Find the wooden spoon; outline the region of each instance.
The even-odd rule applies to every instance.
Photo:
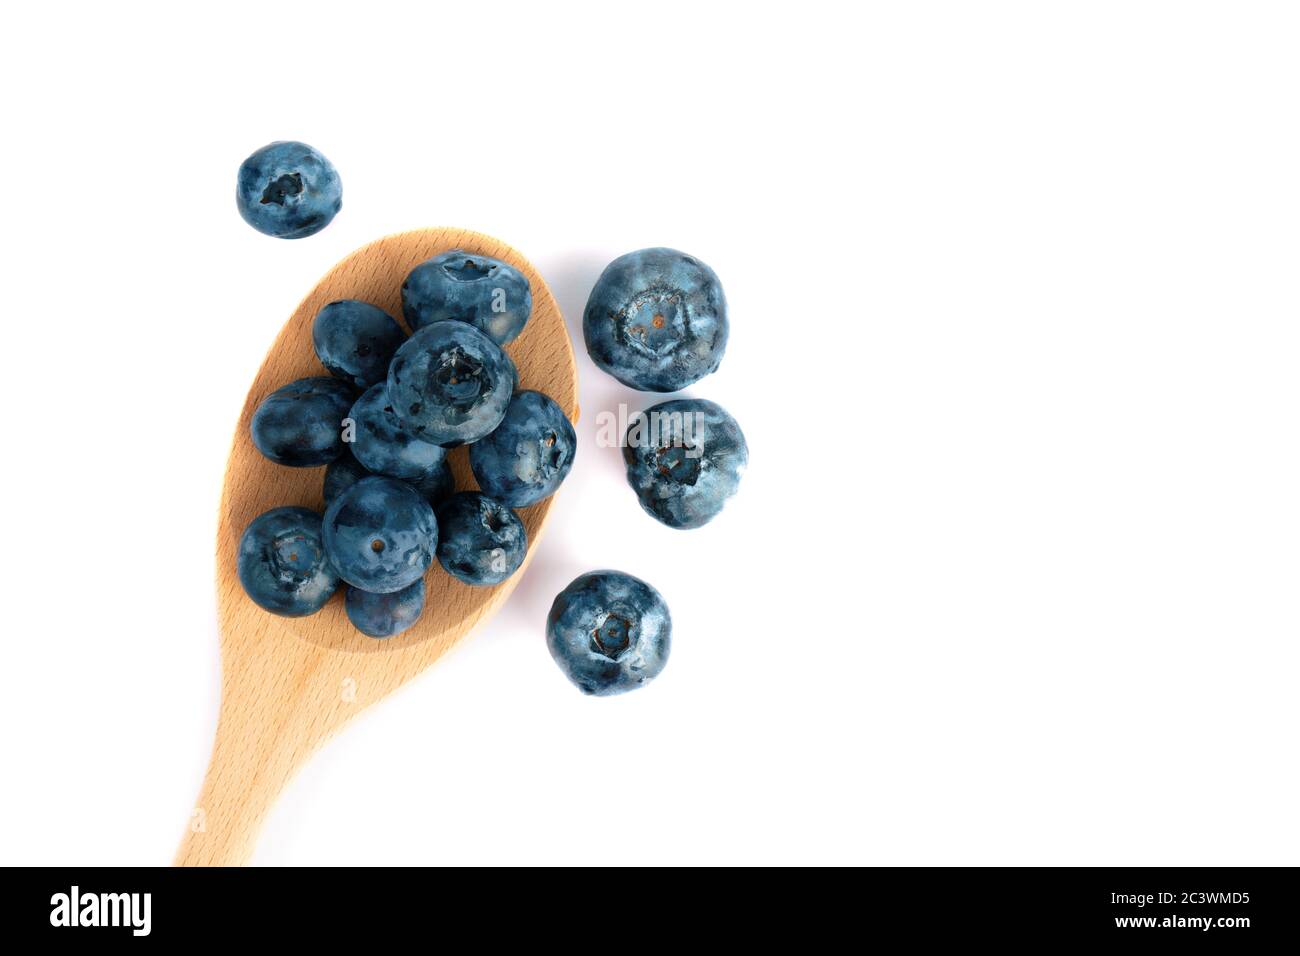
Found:
[[[552,499],[519,510],[530,544],[522,568],[504,583],[490,588],[472,588],[453,579],[435,562],[426,577],[427,602],[420,621],[405,633],[381,642],[357,632],[346,618],[341,591],[320,613],[304,618],[280,618],[256,606],[242,591],[236,572],[236,546],[248,522],[264,511],[283,504],[322,510],[323,468],[292,468],[275,465],[256,451],[248,435],[252,413],[267,394],[294,379],[325,373],[312,351],[311,324],[320,307],[336,299],[353,298],[370,302],[400,318],[400,285],[413,266],[444,251],[460,249],[505,260],[521,270],[531,282],[534,309],[523,334],[506,348],[519,369],[521,387],[546,392],[575,423],[578,417],[576,368],[566,326],[550,290],[532,265],[513,249],[487,235],[445,228],[405,232],[367,245],[335,266],[296,309],[268,353],[244,404],[225,475],[217,539],[217,579],[223,679],[218,729],[206,777],[175,862],[179,865],[238,865],[250,859],[258,830],[276,796],[299,765],[350,718],[413,677],[503,604],[527,567],[546,522]],[[464,447],[449,456],[458,489],[476,489]]]

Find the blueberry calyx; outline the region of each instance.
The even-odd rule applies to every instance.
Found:
[[[268,562],[275,572],[277,579],[287,584],[297,584],[308,580],[312,575],[312,570],[319,559],[319,552],[302,532],[293,531],[279,534],[271,543],[267,552]]]
[[[656,358],[663,358],[681,346],[688,336],[688,318],[682,305],[683,291],[675,288],[658,287],[649,289],[634,297],[625,308],[613,317],[621,340],[634,351]]]
[[[443,270],[448,276],[457,281],[478,281],[491,275],[497,268],[495,264],[481,264],[467,258],[460,265],[454,265],[449,262],[442,265]]]
[[[615,661],[636,639],[636,626],[633,622],[636,615],[621,609],[616,608],[597,615],[595,628],[592,633],[594,651]]]
[[[273,204],[283,207],[287,198],[300,195],[303,191],[302,178],[299,173],[290,173],[279,177],[268,184],[261,197],[260,204],[265,205]]]
[[[480,393],[486,394],[491,391],[490,384],[483,382],[483,364],[458,347],[443,354],[432,376],[431,388],[451,405],[463,405],[472,403]],[[419,414],[414,409],[411,414]]]
[[[654,456],[658,473],[665,478],[679,485],[694,486],[699,477],[702,459],[698,451],[693,455],[694,446],[690,444],[676,444],[655,449]]]

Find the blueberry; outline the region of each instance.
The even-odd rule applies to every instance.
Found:
[[[320,514],[302,507],[280,507],[263,513],[250,523],[241,538],[238,549],[237,565],[240,582],[248,596],[261,607],[279,615],[295,617],[313,614],[324,606],[339,585],[339,577],[327,557],[322,540],[322,523]]]
[[[240,214],[249,225],[267,235],[288,239],[310,236],[329,224],[341,207],[341,182],[333,165],[317,150],[301,142],[286,141],[272,143],[251,154],[240,167],[237,184],[237,203]]]
[[[341,493],[363,478],[371,476],[371,472],[355,460],[350,452],[346,452],[326,468],[322,492],[326,507]],[[448,462],[444,460],[428,477],[408,483],[435,508],[454,492],[454,479]]]
[[[313,322],[312,335],[314,349],[320,361],[331,374],[363,389],[385,381],[388,367],[393,355],[407,336],[394,319],[376,306],[357,300],[340,300],[328,304],[320,310]]]
[[[572,426],[558,405],[546,395],[536,391],[527,390],[516,393],[512,398],[502,421],[492,433],[472,445],[469,454],[471,467],[481,490],[512,507],[525,507],[552,495],[571,470],[576,449],[576,436]]]
[[[512,510],[497,500],[477,492],[463,492],[451,496],[437,511],[439,534],[437,557],[447,572],[464,583],[477,586],[495,585],[507,579],[519,568],[525,556],[527,545],[526,532],[522,522]]]
[[[499,259],[454,250],[430,259],[413,269],[402,286],[403,314],[412,331],[442,320],[458,320],[474,325],[500,345],[513,341],[522,331],[531,314],[532,298],[529,280],[518,270]]]
[[[362,479],[338,496],[326,510],[323,523],[323,540],[326,551],[340,577],[354,586],[375,593],[393,593],[419,580],[432,562],[439,538],[433,508],[407,483],[380,476],[370,476]]]
[[[683,529],[698,528],[716,516],[737,489],[749,457],[745,438],[735,420],[718,404],[697,398],[663,402],[633,417],[629,425],[623,449],[627,478],[645,511],[669,527]]]
[[[586,694],[605,696],[636,689],[659,675],[668,660],[671,642],[671,617],[662,596],[644,581],[616,570],[593,571],[575,578],[555,599],[547,619],[547,642],[552,656],[566,676]]]
[[[629,387],[646,391],[670,392],[682,389],[717,369],[728,341],[727,303],[717,276],[707,265],[686,254],[667,248],[650,248],[623,255],[608,265],[591,292],[584,314],[583,327],[587,350],[596,365]]]
[[[454,478],[448,462],[444,461],[430,476],[412,483],[416,489],[436,510],[440,504],[453,494],[455,490]]]
[[[378,384],[367,390],[354,404],[348,416],[355,425],[350,445],[353,456],[372,473],[414,482],[430,477],[446,458],[446,450],[438,445],[416,438],[399,422],[388,399],[388,390],[386,384]]]
[[[363,478],[372,474],[366,469],[348,452],[344,452],[326,468],[323,481],[323,494],[324,504],[328,507],[338,495]]]
[[[345,610],[350,620],[357,629],[368,636],[381,639],[397,635],[407,629],[418,620],[425,604],[425,583],[422,577],[406,587],[394,592],[381,594],[364,591],[349,584],[345,592]]]
[[[445,321],[426,326],[411,336],[398,350],[389,369],[388,382],[389,398],[399,421],[416,437],[447,447],[474,442],[494,430],[504,415],[518,374],[512,362],[490,338],[476,328],[461,322]]]
[[[273,392],[263,400],[254,413],[251,424],[251,437],[256,447],[269,459],[279,464],[297,467],[314,467],[330,463],[343,452],[342,423],[355,399],[355,392],[348,384],[333,378],[321,376],[297,380]]]

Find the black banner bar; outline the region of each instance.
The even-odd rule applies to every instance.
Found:
[[[1297,937],[1294,869],[1003,869],[711,870],[349,870],[9,869],[4,905],[6,927],[51,942],[74,936],[83,943],[116,939],[146,946],[149,941],[218,943],[283,940],[299,943],[373,942],[455,927],[491,931],[493,943],[517,933],[593,939],[662,939],[668,930],[730,940],[792,931],[811,941],[850,930],[863,940],[894,938],[960,942],[1032,941],[1241,946],[1294,942]]]

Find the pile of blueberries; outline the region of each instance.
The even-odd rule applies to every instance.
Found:
[[[273,392],[255,409],[250,437],[262,455],[283,466],[325,467],[323,515],[302,507],[275,508],[253,519],[238,544],[238,574],[248,597],[267,610],[287,617],[314,614],[346,583],[345,610],[354,627],[373,638],[388,638],[414,625],[426,602],[424,576],[435,558],[449,574],[469,586],[499,585],[520,567],[527,549],[526,531],[515,510],[554,494],[573,466],[576,432],[558,405],[542,392],[520,389],[517,369],[502,347],[520,336],[532,312],[532,293],[527,277],[506,262],[454,249],[415,266],[402,285],[400,301],[410,336],[393,317],[372,304],[351,299],[328,303],[313,319],[313,347],[328,375],[300,379]],[[590,296],[582,321],[588,352],[598,366],[631,388],[660,392],[681,390],[718,368],[729,336],[726,303],[717,275],[701,261],[672,249],[652,248],[624,255],[605,268]],[[712,520],[737,488],[749,454],[736,420],[717,404],[695,398],[663,402],[632,418],[623,446],[627,477],[645,511],[671,528],[696,528]],[[549,651],[570,680],[588,694],[607,695],[641,687],[663,670],[671,644],[671,618],[661,594],[636,576],[605,570],[581,575],[557,596],[546,621]],[[236,199],[246,221],[269,235],[298,239],[326,226],[342,204],[339,177],[325,157],[303,143],[274,143],[251,155],[240,170]],[[480,491],[456,491],[446,457],[449,449],[469,444],[469,462]]]

